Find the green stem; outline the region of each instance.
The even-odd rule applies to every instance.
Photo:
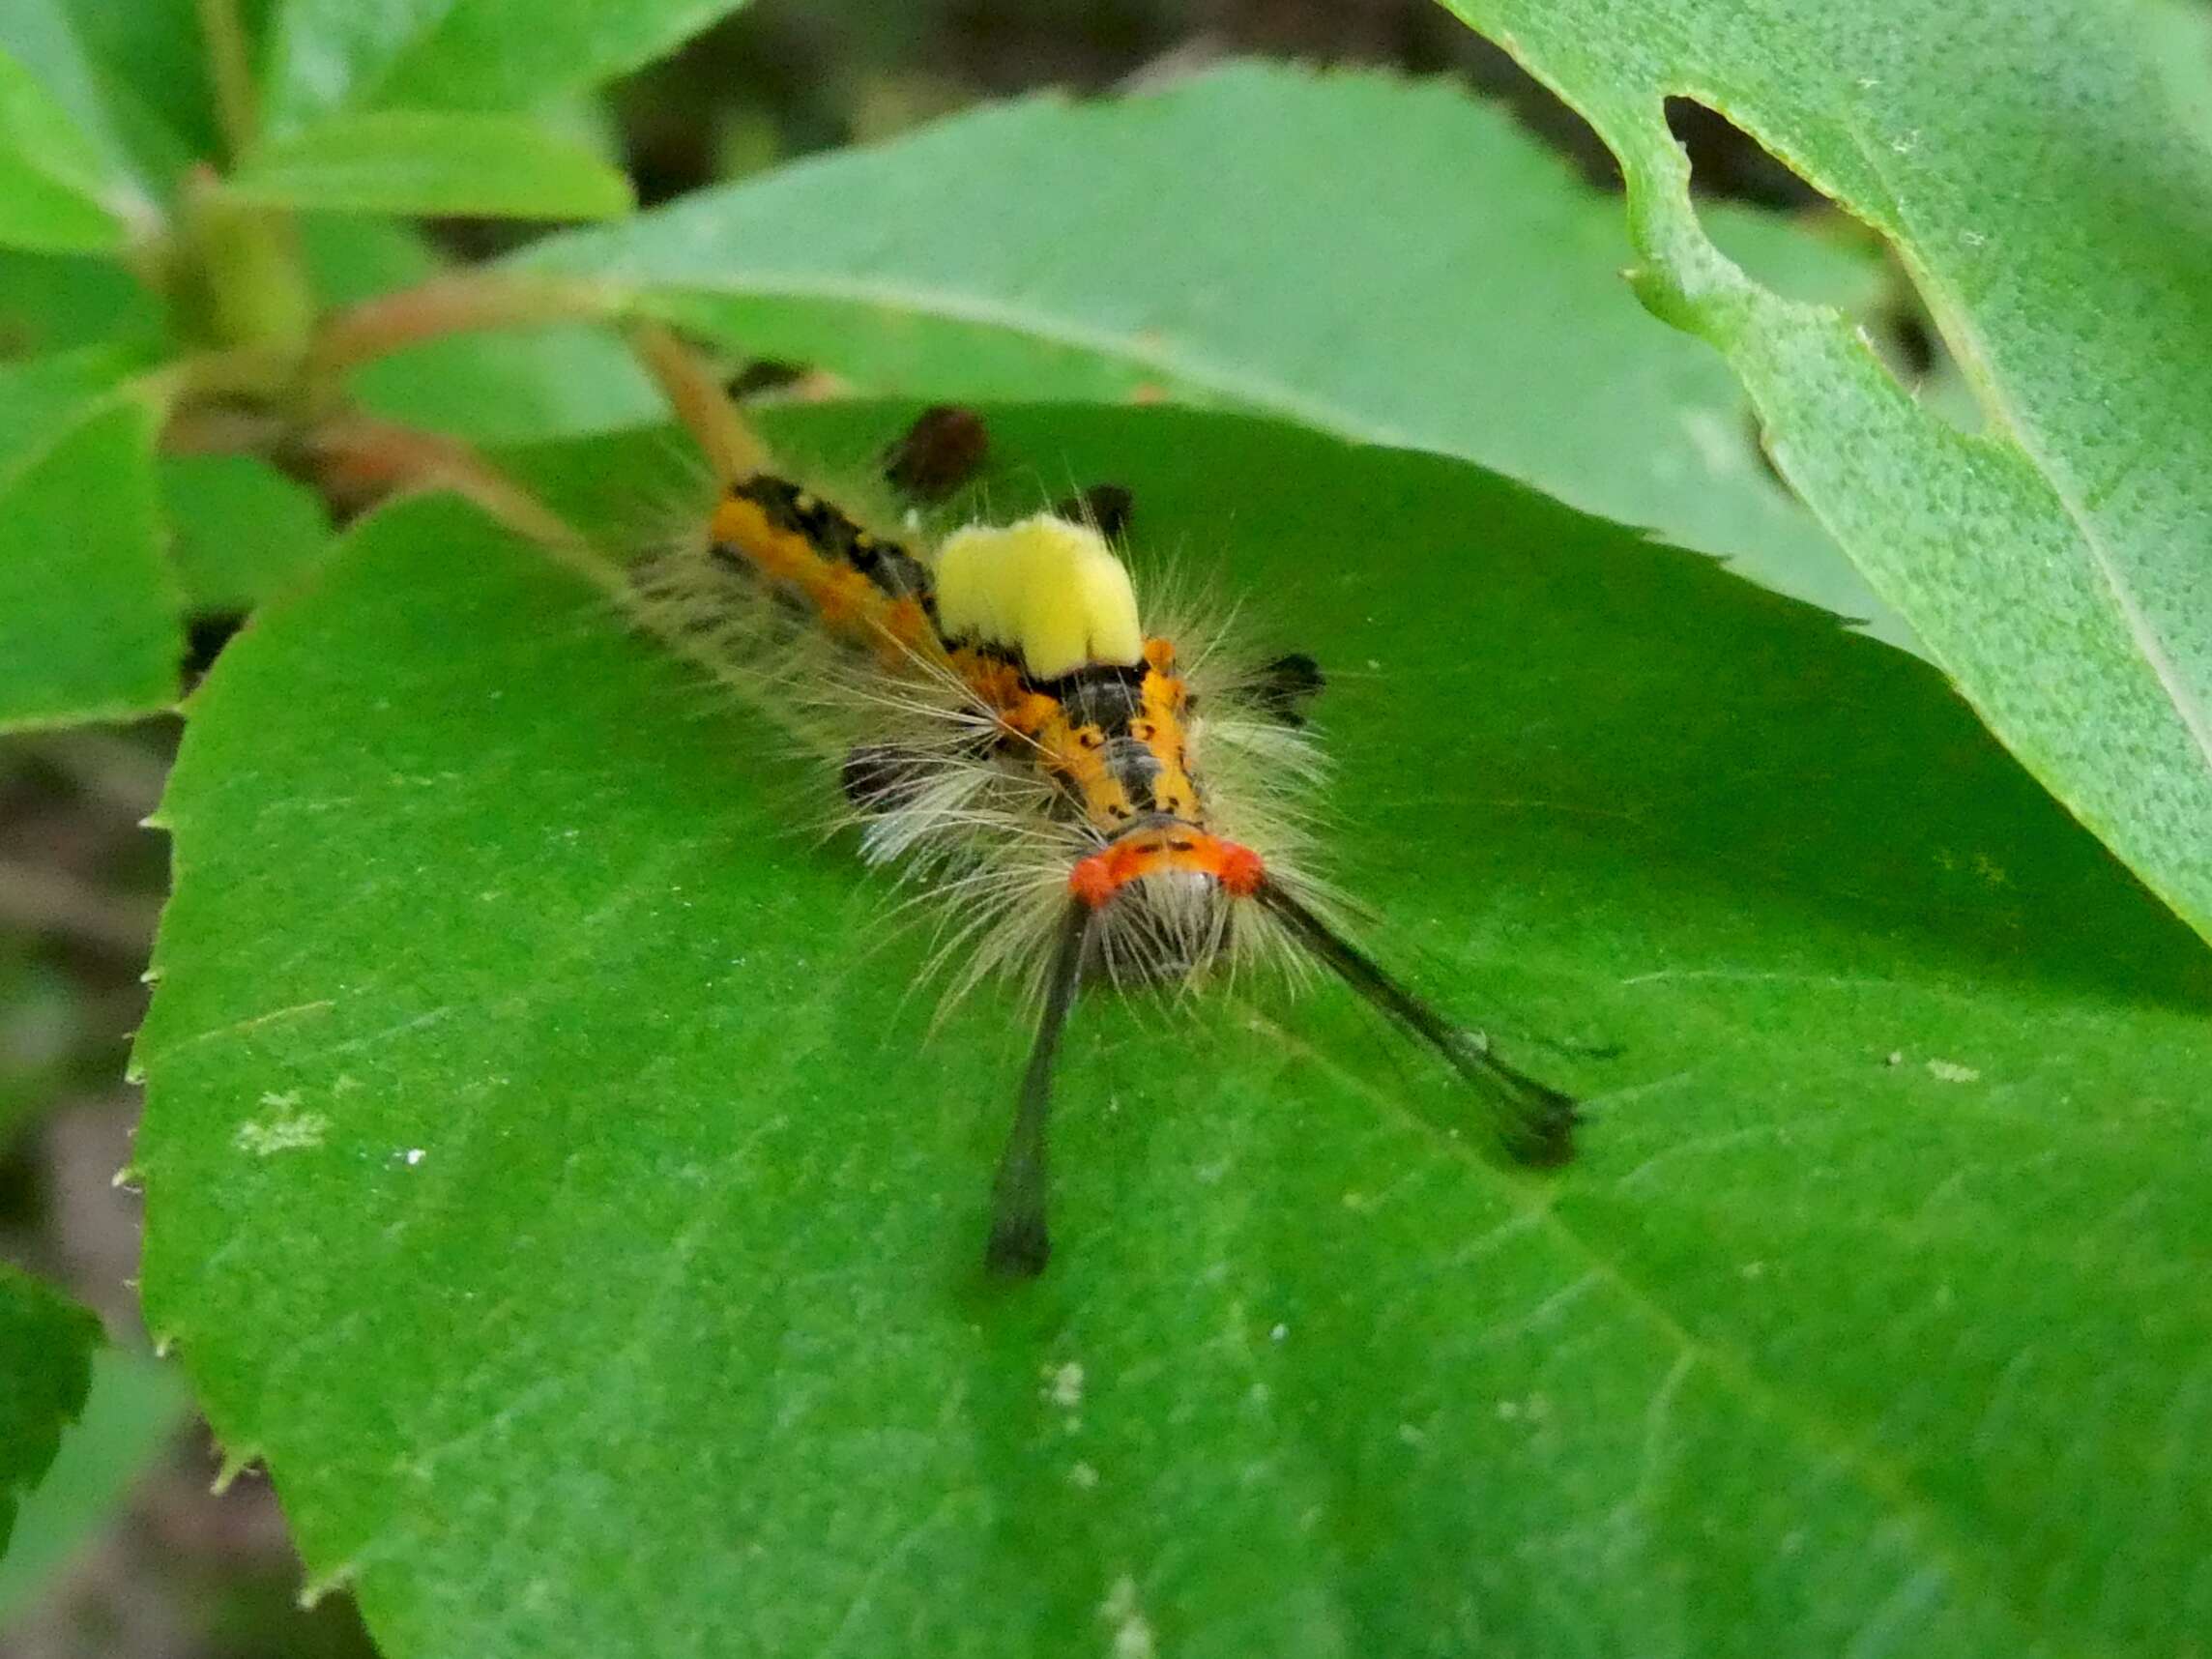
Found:
[[[291,218],[284,212],[231,200],[212,174],[202,168],[187,179],[180,205],[180,234],[173,269],[172,302],[179,309],[180,333],[196,343],[222,348],[246,348],[303,355],[314,326],[315,305]]]
[[[196,0],[196,11],[206,48],[208,72],[215,96],[216,113],[226,153],[225,160],[234,163],[250,149],[257,131],[256,92],[246,32],[235,0]]]

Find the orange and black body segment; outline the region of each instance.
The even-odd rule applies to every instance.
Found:
[[[893,658],[907,651],[938,649],[927,568],[907,548],[861,526],[835,506],[792,481],[767,474],[757,474],[728,486],[710,524],[710,556],[728,568],[755,574],[777,590],[799,596],[811,607],[826,632]]]
[[[1004,1272],[1031,1275],[1045,1266],[1045,1128],[1053,1064],[1062,1028],[1115,917],[1139,914],[1149,904],[1256,902],[1289,938],[1402,1027],[1428,1043],[1501,1109],[1503,1145],[1525,1163],[1557,1164],[1569,1154],[1575,1101],[1494,1059],[1482,1038],[1453,1024],[1333,931],[1247,847],[1215,833],[1191,756],[1190,696],[1170,640],[1141,635],[1127,575],[1107,550],[1100,525],[1127,516],[1127,492],[1096,489],[1026,525],[961,533],[1004,564],[1003,589],[989,588],[999,567],[966,563],[962,604],[982,621],[963,626],[954,616],[949,541],[929,561],[795,481],[761,472],[730,484],[713,514],[708,555],[726,568],[749,573],[811,610],[825,632],[892,667],[921,665],[950,674],[997,723],[999,756],[1049,777],[1062,818],[1088,843],[1069,868],[1065,902],[1043,982],[1044,1008],[996,1186],[987,1263]],[[885,464],[917,494],[941,495],[949,489],[944,454],[980,456],[980,428],[943,409],[927,414]],[[1250,702],[1261,716],[1294,727],[1323,680],[1311,657],[1293,655],[1268,665]],[[845,790],[863,808],[890,808],[902,788],[898,750],[861,746],[844,764]],[[1204,965],[1202,949],[1161,968],[1179,975]],[[1070,637],[1115,643],[1070,654]],[[1054,581],[1077,597],[1054,610]],[[1059,520],[1082,517],[1080,534]]]

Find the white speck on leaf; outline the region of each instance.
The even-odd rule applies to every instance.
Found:
[[[1270,1340],[1279,1343],[1285,1340],[1290,1332],[1287,1324],[1278,1323],[1269,1331]]]
[[[1071,1466],[1068,1471],[1069,1482],[1079,1489],[1088,1491],[1095,1488],[1098,1483],[1099,1475],[1095,1468],[1087,1462],[1077,1462]]]
[[[1124,1575],[1115,1581],[1099,1610],[1099,1616],[1113,1625],[1112,1659],[1155,1659],[1157,1649],[1152,1630],[1139,1604],[1137,1586],[1132,1577]]]
[[[263,1095],[263,1103],[279,1107],[269,1119],[241,1123],[234,1136],[235,1148],[255,1157],[267,1157],[282,1151],[318,1147],[324,1142],[330,1123],[322,1114],[294,1112],[291,1108],[299,1096],[295,1093],[282,1096]]]
[[[1071,1361],[1048,1370],[1050,1396],[1056,1405],[1071,1410],[1081,1405],[1085,1383],[1085,1369],[1080,1363]]]
[[[1979,1081],[1981,1076],[1980,1070],[1956,1062],[1939,1059],[1931,1059],[1926,1063],[1926,1068],[1932,1076],[1941,1081],[1956,1083],[1970,1083]]]
[[[412,1167],[422,1162],[425,1155],[424,1148],[413,1148],[405,1150],[403,1154],[404,1160],[408,1166]]]

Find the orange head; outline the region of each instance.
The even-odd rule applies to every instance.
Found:
[[[1102,909],[1130,885],[1153,877],[1179,873],[1207,879],[1232,897],[1249,897],[1258,891],[1266,875],[1263,860],[1255,851],[1179,819],[1147,820],[1078,861],[1069,875],[1069,890],[1094,910]]]

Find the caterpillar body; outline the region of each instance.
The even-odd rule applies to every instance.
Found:
[[[1304,872],[1300,800],[1313,793],[1321,764],[1301,711],[1323,686],[1319,667],[1303,655],[1240,665],[1217,639],[1151,626],[1115,544],[1129,508],[1126,492],[1103,487],[1014,523],[975,522],[933,536],[916,515],[873,515],[798,478],[746,432],[719,447],[720,494],[706,524],[634,567],[628,601],[639,624],[716,673],[756,687],[766,681],[839,762],[843,799],[867,860],[891,866],[941,911],[939,958],[961,958],[954,995],[997,972],[1027,981],[1036,998],[1037,1028],[996,1178],[985,1261],[997,1272],[1033,1276],[1047,1264],[1047,1122],[1055,1060],[1064,1023],[1087,986],[1198,978],[1264,960],[1328,971],[1443,1058],[1487,1107],[1502,1150],[1524,1163],[1550,1166],[1570,1156],[1575,1101],[1498,1059],[1484,1036],[1451,1021],[1353,945],[1331,918],[1326,888]],[[919,500],[942,500],[981,461],[981,426],[964,410],[929,410],[888,456],[885,476]]]

